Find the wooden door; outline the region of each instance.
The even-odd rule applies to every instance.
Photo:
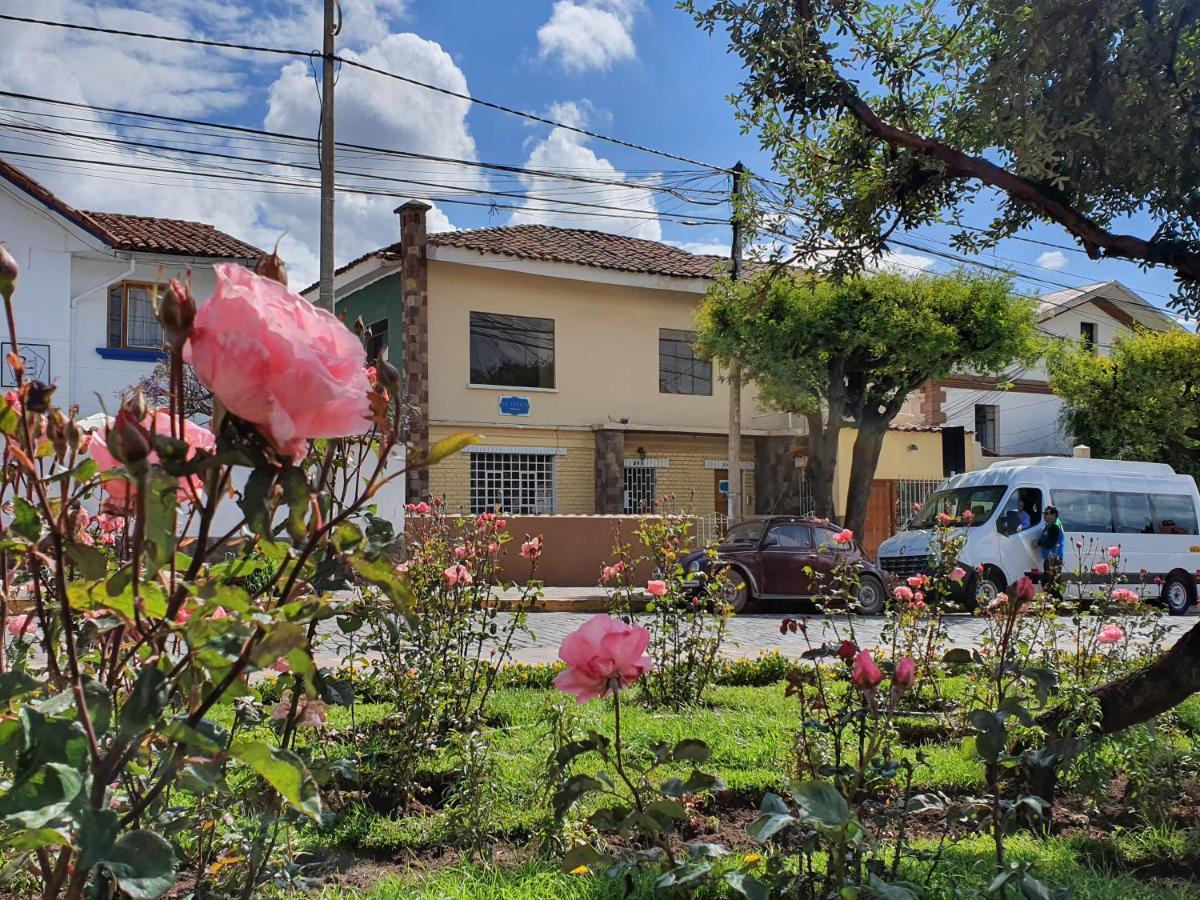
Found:
[[[728,469],[714,469],[714,478],[715,512],[723,516],[728,514],[728,498],[726,493],[722,491],[722,482],[727,481],[728,475]]]
[[[874,560],[880,544],[896,531],[896,511],[898,484],[896,480],[888,479],[876,479],[871,482],[864,533],[860,538],[859,542],[865,552]]]

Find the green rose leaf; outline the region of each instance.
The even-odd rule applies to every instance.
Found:
[[[20,536],[36,543],[41,537],[42,525],[39,514],[33,505],[21,497],[13,499],[13,517],[11,525],[11,530]]]
[[[132,900],[154,900],[169,891],[175,884],[175,858],[170,844],[157,834],[143,829],[120,835],[102,863],[111,873],[121,890]]]
[[[321,809],[319,792],[314,780],[298,756],[289,751],[271,747],[264,743],[240,738],[231,747],[232,756],[247,764],[266,780],[293,808],[315,820],[319,817]]]
[[[39,689],[42,685],[26,673],[20,672],[6,672],[0,674],[0,703],[6,703],[16,697],[31,693]]]
[[[17,781],[7,793],[0,797],[0,820],[19,829],[32,830],[42,829],[53,824],[64,815],[81,790],[83,783],[82,774],[74,769],[62,764],[53,763],[42,766],[27,777]]]
[[[129,697],[119,712],[119,733],[126,737],[134,737],[152,725],[166,704],[168,697],[168,686],[166,678],[157,668],[149,667],[141,671]]]
[[[792,785],[792,797],[808,817],[829,828],[840,828],[849,823],[851,816],[849,807],[844,797],[832,784],[824,781],[810,781]]]
[[[252,532],[268,540],[271,538],[271,511],[268,504],[271,489],[277,476],[277,469],[270,466],[259,466],[253,470],[248,478],[239,503],[248,525]]]
[[[555,817],[561,819],[574,804],[578,800],[589,792],[602,789],[603,785],[600,781],[591,776],[583,774],[577,774],[568,779],[555,794],[552,802]]]
[[[81,804],[75,815],[78,825],[78,841],[80,856],[76,864],[77,868],[88,869],[106,859],[120,830],[120,819],[117,813],[109,809],[97,810],[86,804]]]
[[[75,564],[80,574],[85,578],[92,580],[101,580],[107,575],[107,561],[103,553],[94,547],[76,543],[69,543],[64,548],[67,555]]]
[[[697,739],[684,739],[677,743],[672,752],[672,759],[676,761],[689,761],[699,764],[706,762],[711,756],[711,751],[707,744]]]
[[[438,441],[430,449],[428,455],[421,459],[414,460],[411,465],[415,467],[431,466],[471,445],[482,441],[482,435],[470,433],[459,433]]]
[[[749,900],[769,900],[770,892],[768,885],[751,875],[743,872],[732,871],[726,873],[724,877],[726,882],[738,893]]]

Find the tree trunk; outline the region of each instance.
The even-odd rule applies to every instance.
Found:
[[[887,419],[878,420],[865,418],[860,422],[853,448],[847,500],[847,512],[844,525],[861,539],[865,528],[871,486],[887,431]]]
[[[807,470],[812,483],[813,490],[814,514],[818,517],[832,520],[834,513],[833,484],[841,422],[832,421],[827,426],[821,412],[806,415],[808,426],[808,444],[809,452]]]
[[[1096,733],[1102,735],[1111,734],[1147,721],[1171,709],[1200,689],[1200,623],[1148,666],[1093,689],[1091,694],[1099,700],[1100,714]],[[1051,740],[1058,737],[1058,729],[1073,710],[1074,706],[1059,706],[1041,714],[1037,720]]]

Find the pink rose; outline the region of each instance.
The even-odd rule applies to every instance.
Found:
[[[297,727],[320,727],[325,723],[327,705],[321,700],[301,697],[297,703],[295,723]],[[285,720],[291,711],[292,699],[292,692],[288,690],[282,693],[280,701],[272,708],[272,719],[279,721]]]
[[[1119,545],[1110,546],[1107,550],[1107,555],[1111,558],[1115,559],[1119,559],[1121,555],[1121,549]]]
[[[855,686],[864,691],[872,690],[882,681],[882,674],[868,650],[862,650],[855,659],[852,670],[851,679]]]
[[[521,544],[520,556],[532,562],[537,560],[542,551],[542,536],[530,538]]]
[[[911,605],[911,609],[918,612],[923,611],[926,607],[926,605],[921,597],[924,595],[920,595],[914,601]]]
[[[905,656],[897,665],[893,678],[893,684],[898,686],[903,689],[911,688],[915,680],[916,668],[915,662],[910,656]]]
[[[837,657],[845,661],[849,661],[855,656],[859,649],[855,643],[849,640],[842,640],[836,652]]]
[[[958,583],[962,583],[966,577],[967,573],[961,566],[956,566],[949,574],[950,580]]]
[[[658,597],[664,596],[667,592],[667,585],[665,581],[661,580],[651,580],[647,582],[646,590],[651,596]]]
[[[10,635],[17,637],[23,637],[26,633],[35,634],[40,633],[40,627],[32,614],[24,614],[11,616],[7,620],[6,629]]]
[[[1120,641],[1124,638],[1124,632],[1118,625],[1111,623],[1106,623],[1100,630],[1098,638],[1098,642],[1102,644],[1114,644]]]
[[[600,579],[602,583],[609,583],[617,576],[617,570],[612,566],[604,566],[602,570]]]
[[[456,559],[461,560],[465,558],[470,554],[467,548],[463,546],[459,546],[454,548],[454,555]]]
[[[937,514],[936,519],[937,523],[944,526],[950,524],[952,521],[952,517],[948,514],[944,512]]]
[[[292,670],[291,666],[287,659],[281,657],[272,665],[272,669],[277,672],[284,673],[290,673]]]
[[[1111,597],[1113,601],[1120,602],[1129,603],[1133,604],[1139,602],[1140,598],[1136,591],[1127,588],[1117,588],[1112,591]]]
[[[926,575],[922,574],[907,577],[907,585],[914,590],[923,588],[928,580]]]
[[[923,602],[925,598],[925,594],[921,591],[917,591],[913,593],[914,604]]]
[[[182,439],[188,444],[187,459],[194,458],[198,450],[213,451],[216,445],[215,436],[208,429],[185,419]],[[109,451],[106,441],[111,421],[107,427],[97,430],[97,439],[90,446],[89,453],[101,472],[117,469],[123,466]],[[117,478],[103,482],[103,488],[118,508],[127,509],[131,506],[134,494],[132,484],[123,479]],[[167,410],[156,410],[146,416],[140,425],[149,432],[164,436],[171,436],[171,416]],[[203,480],[197,475],[180,478],[176,497],[182,502],[199,498],[203,488]],[[118,531],[125,524],[122,516],[113,516],[101,520],[101,528],[107,531]],[[157,463],[159,458],[156,452],[151,452],[146,459],[152,464]]]
[[[854,537],[853,531],[848,529],[844,529],[833,537],[834,542],[840,544],[848,544],[852,542]]]
[[[1033,581],[1029,576],[1023,576],[1015,583],[1017,602],[1026,602],[1032,600],[1036,591]]]
[[[222,606],[217,606],[210,615],[209,618],[213,620],[221,620],[227,618],[229,614]]]
[[[467,586],[473,583],[473,579],[467,567],[461,564],[456,564],[447,568],[443,573],[446,586],[454,589],[457,585]]]
[[[233,414],[257,426],[278,452],[297,462],[305,456],[309,438],[360,435],[370,427],[369,383],[365,370],[365,351],[359,339],[336,317],[289,292],[285,286],[234,264],[216,264],[217,291],[198,313],[183,352],[184,360],[193,365],[197,376]]]
[[[585,624],[565,638],[559,649],[559,657],[567,664],[567,669],[555,678],[554,683],[559,690],[575,696],[579,704],[633,684],[652,667],[653,663],[645,653],[650,637],[649,630],[639,625],[631,625],[602,613],[588,620]]]
[[[1092,566],[1092,571],[1094,574],[1104,576],[1110,574],[1110,567],[1107,563],[1101,562]]]
[[[974,515],[973,511],[969,510],[964,510],[961,514],[961,518],[965,521],[971,521]]]
[[[507,520],[503,518],[497,518],[495,521],[495,527],[498,529],[504,529],[507,524]]]
[[[893,592],[895,599],[902,602],[911,602],[914,597],[914,591],[908,587],[902,586],[897,586]]]

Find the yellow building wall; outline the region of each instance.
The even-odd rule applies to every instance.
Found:
[[[685,514],[708,515],[717,512],[715,469],[705,467],[709,460],[727,461],[728,438],[720,436],[664,435],[649,433],[625,435],[625,460],[638,459],[638,448],[643,448],[647,459],[668,459],[669,466],[657,470],[656,491],[659,497],[668,497],[668,511]],[[743,514],[752,514],[754,509],[754,470],[744,470],[742,480]],[[754,462],[754,441],[747,439],[742,442],[740,454],[742,463]]]
[[[874,479],[940,480],[944,478],[942,463],[942,438],[940,432],[923,432],[890,430],[885,437]],[[837,464],[835,472],[834,491],[835,515],[845,515],[852,459],[853,444],[857,436],[857,429],[844,429],[840,432]],[[967,470],[976,468],[980,454],[973,436],[968,434],[965,439],[969,442],[966,451]]]
[[[499,396],[516,394],[530,399],[532,414],[519,420],[520,425],[549,427],[587,426],[627,420],[629,424],[688,429],[726,429],[728,418],[728,389],[715,365],[711,396],[664,394],[659,391],[659,328],[695,330],[694,314],[703,297],[701,293],[597,283],[430,259],[429,268],[429,422],[447,424],[515,424],[511,418],[498,415]],[[551,318],[555,328],[555,389],[470,387],[469,315],[472,311]],[[753,388],[743,391],[743,423],[750,423],[758,412]]]

